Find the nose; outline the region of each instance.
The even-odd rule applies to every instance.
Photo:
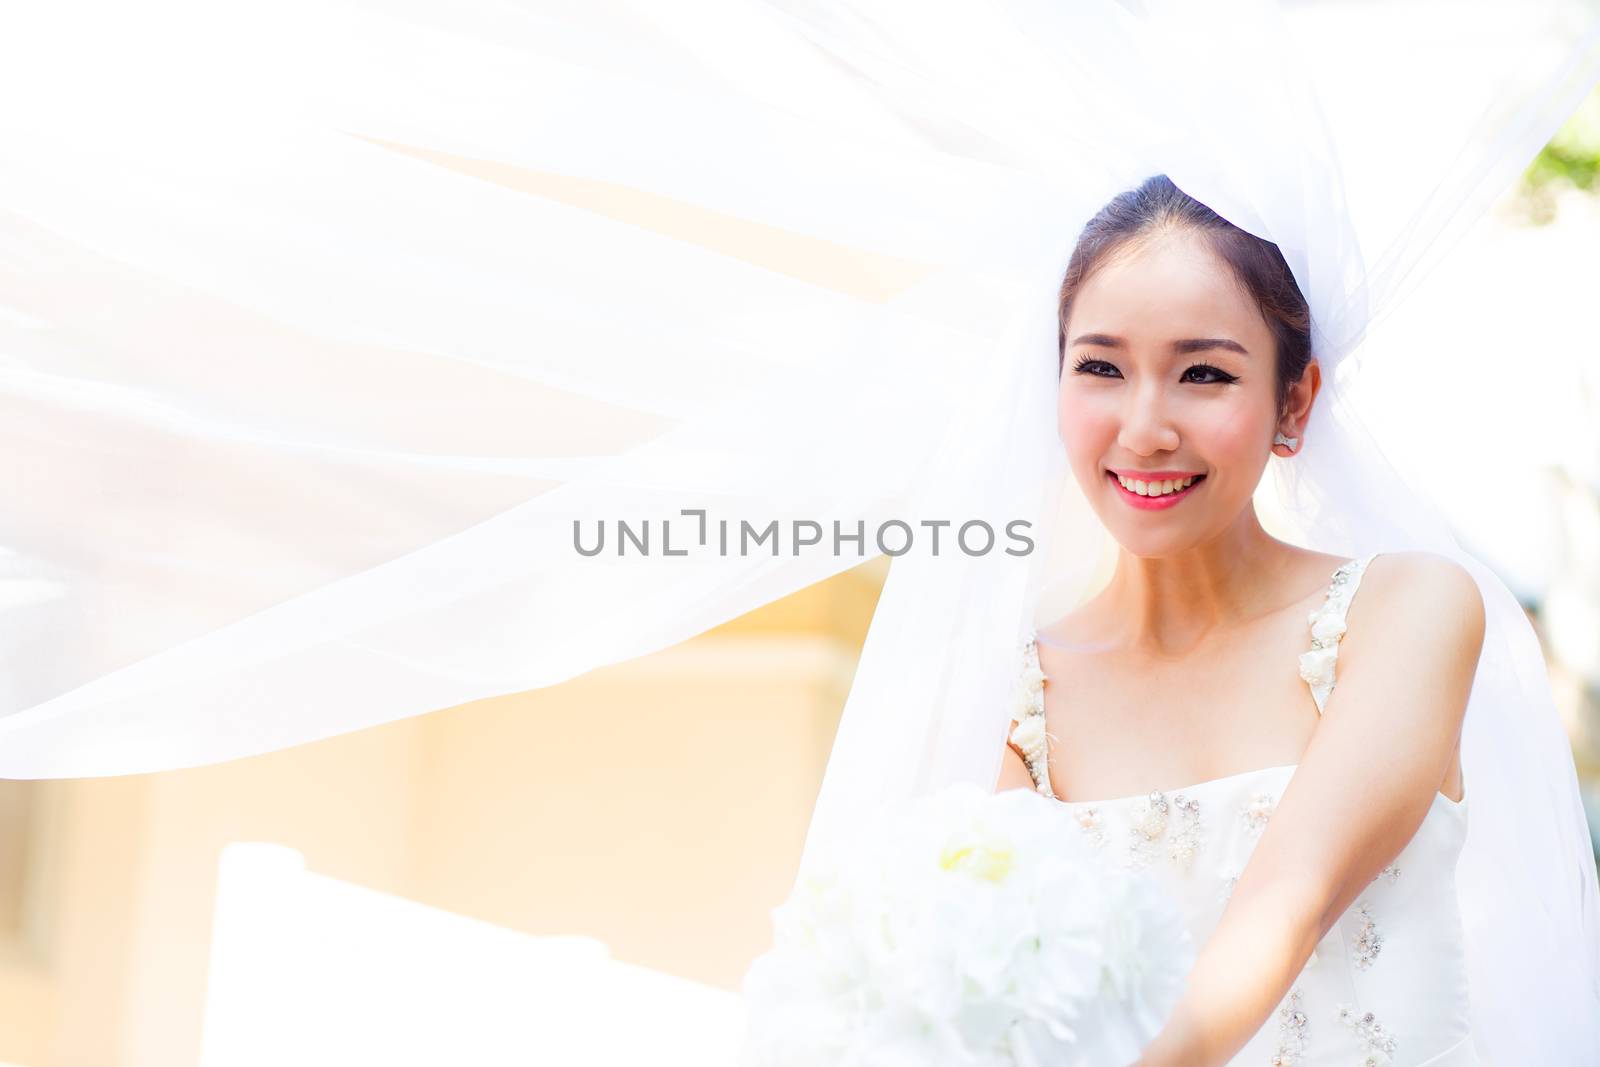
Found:
[[[1175,451],[1180,443],[1178,432],[1167,415],[1165,402],[1158,382],[1147,378],[1140,386],[1127,392],[1117,441],[1119,446],[1134,454],[1145,456],[1164,451]]]

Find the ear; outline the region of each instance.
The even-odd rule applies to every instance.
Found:
[[[1305,446],[1304,431],[1307,425],[1314,400],[1320,389],[1320,366],[1314,357],[1308,363],[1299,380],[1289,388],[1284,409],[1275,428],[1275,433],[1282,433],[1285,437],[1297,439],[1294,447],[1278,444],[1272,445],[1272,453],[1284,457],[1292,456]]]

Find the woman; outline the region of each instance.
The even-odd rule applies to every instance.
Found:
[[[1013,728],[999,787],[1035,788],[1068,804],[1085,832],[1120,861],[1154,870],[1178,891],[1201,953],[1178,1011],[1142,1060],[1144,1066],[1315,1062],[1480,1063],[1472,1047],[1454,867],[1467,827],[1459,753],[1462,719],[1484,636],[1484,606],[1472,576],[1452,561],[1423,552],[1384,553],[1351,561],[1289,545],[1264,531],[1251,498],[1271,453],[1290,458],[1305,445],[1305,426],[1320,386],[1306,305],[1278,249],[1230,224],[1159,175],[1113,201],[1085,227],[1061,288],[1060,432],[1078,485],[1121,549],[1110,584],[1094,599],[1038,631],[1026,652],[1045,677],[1024,734]]]
[[[1125,569],[1099,608],[1134,648],[1259,650],[1260,659],[1185,659],[1196,707],[1234,708],[1241,683],[1302,650],[1290,626],[1339,561],[1383,550],[1351,615],[1349,711],[1385,680],[1368,615],[1432,600],[1435,567],[1400,551],[1459,553],[1446,523],[1366,433],[1354,384],[1366,332],[1568,116],[1600,70],[1600,28],[1575,0],[1453,11],[1397,0],[1378,13],[1325,5],[1023,0],[968,5],[720,0],[691,5],[450,3],[127,5],[49,4],[0,42],[0,78],[39,105],[0,118],[7,180],[1,223],[13,283],[0,324],[10,363],[0,449],[15,471],[4,578],[13,581],[0,718],[0,774],[19,778],[128,774],[232,759],[562,679],[668,646],[860,562],[852,553],[577,557],[572,523],[692,511],[763,527],[778,511],[834,523],[1037,519],[1038,557],[897,557],[877,606],[812,817],[806,852],[876,804],[962,780],[992,787],[1002,768],[1015,640],[1040,623],[1061,789],[1070,800],[1183,784],[1308,755],[1276,827],[1291,827],[1324,776],[1304,716],[1249,730],[1295,697],[1259,694],[1259,717],[1219,724],[1193,756],[1122,780],[1071,694],[1117,670],[1073,661],[1082,616],[1051,622],[1084,592],[1108,529],[1133,559],[1188,558],[1241,517],[1274,428],[1316,445],[1273,464],[1277,499],[1307,556],[1270,541],[1247,577]],[[1494,1063],[1600,1061],[1597,893],[1572,764],[1534,636],[1510,592],[1481,565],[1452,554],[1475,578],[1488,618],[1460,754],[1475,801],[1460,883],[1476,1014]],[[1055,378],[1049,308],[1072,236],[1110,193],[1154,172],[1283,252],[1310,310],[1317,358],[1281,427],[1262,375],[1218,352],[1191,353],[1231,375],[1157,379],[1149,339]],[[1104,467],[1193,469],[1207,478],[1166,513],[1122,513]],[[1058,394],[1094,523],[1055,523]],[[1260,1026],[1212,1016],[1216,1049]],[[1133,330],[1078,321],[1097,298],[1091,276],[1073,319],[1077,333]],[[1200,402],[1250,416],[1199,428]],[[1240,324],[1234,340],[1259,355],[1262,327]],[[1151,751],[1184,752],[1185,736],[1154,733]],[[1159,618],[1133,608],[1171,589]]]

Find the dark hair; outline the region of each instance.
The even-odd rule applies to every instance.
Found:
[[[1276,394],[1279,413],[1283,410],[1291,384],[1299,381],[1311,357],[1310,310],[1278,246],[1241,229],[1178,188],[1165,174],[1158,174],[1114,198],[1088,222],[1078,240],[1061,285],[1058,306],[1058,374],[1064,371],[1066,325],[1074,298],[1092,272],[1116,253],[1129,249],[1150,236],[1190,228],[1200,231],[1258,306],[1276,342]]]

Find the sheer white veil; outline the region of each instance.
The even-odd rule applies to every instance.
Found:
[[[1600,27],[1587,4],[1383,5],[992,0],[967,5],[701,0],[688,4],[371,0],[111,5],[68,1],[29,9],[0,43],[0,88],[37,105],[1,116],[0,448],[8,478],[0,556],[0,774],[20,778],[127,774],[238,758],[500,693],[542,686],[669,645],[862,560],[844,534],[950,521],[938,555],[925,535],[891,564],[818,799],[807,854],[871,805],[957,781],[995,781],[1021,633],[1091,591],[1110,547],[1065,471],[1054,422],[1056,288],[1078,230],[1110,196],[1159,171],[1236,224],[1280,245],[1311,305],[1325,382],[1301,451],[1261,487],[1302,545],[1346,555],[1417,548],[1457,558],[1477,575],[1490,619],[1462,747],[1472,813],[1460,874],[1479,1041],[1491,1062],[1600,1063],[1600,908],[1574,772],[1533,631],[1505,585],[1457,545],[1423,486],[1406,484],[1362,422],[1367,337],[1600,79]],[[585,557],[574,550],[574,524],[671,519],[678,551]],[[954,526],[1028,520],[1037,551],[966,553],[952,544]],[[780,551],[719,552],[715,524],[782,525]],[[794,547],[792,520],[817,522],[821,544]],[[706,545],[689,540],[698,508],[712,526]]]

